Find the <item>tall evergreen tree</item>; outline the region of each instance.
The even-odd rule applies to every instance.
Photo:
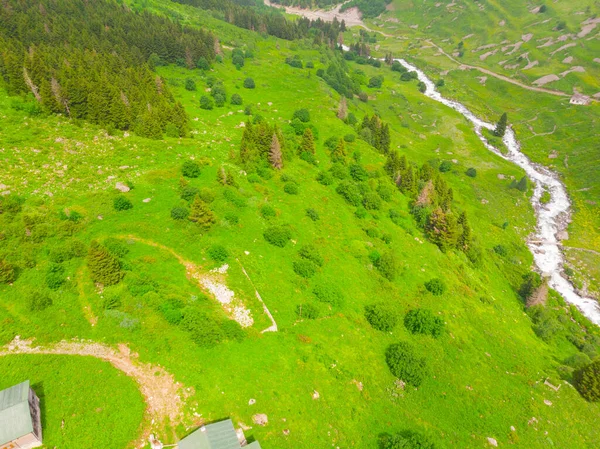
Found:
[[[195,223],[204,230],[208,230],[216,221],[214,214],[207,204],[203,201],[196,195],[191,205],[190,213],[187,219]]]
[[[123,277],[123,275],[118,258],[109,252],[107,248],[93,240],[88,251],[87,262],[91,278],[95,282],[107,286],[118,284]]]
[[[331,158],[332,162],[346,164],[346,157],[347,157],[346,153],[345,144],[343,139],[339,139],[338,143],[331,153]]]
[[[307,152],[315,155],[315,146],[313,133],[310,127],[305,128],[301,143],[299,149],[299,153]]]
[[[276,133],[273,133],[269,153],[269,161],[274,169],[281,170],[283,167],[283,162],[281,148],[279,140]]]
[[[456,219],[452,213],[446,213],[440,208],[436,208],[430,215],[427,221],[426,230],[429,240],[434,243],[444,252],[455,247],[456,247],[458,235],[458,227]]]
[[[460,233],[457,240],[457,244],[458,248],[464,251],[470,247],[472,237],[471,234],[471,229],[467,217],[466,212],[463,211],[459,216],[457,223],[460,228]]]
[[[507,125],[507,114],[505,113],[504,112],[497,123],[496,127],[492,133],[498,137],[504,137],[506,131]]]
[[[516,187],[519,191],[524,192],[526,192],[528,188],[528,184],[527,177],[525,176],[523,176],[517,184]]]

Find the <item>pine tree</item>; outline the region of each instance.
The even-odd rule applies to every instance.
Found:
[[[507,123],[507,114],[503,113],[498,122],[494,131],[493,132],[494,135],[498,137],[504,137],[506,131]]]
[[[415,191],[416,186],[416,182],[414,172],[412,166],[408,166],[405,170],[401,172],[400,178],[400,182],[399,186],[401,191],[405,194],[410,195]]]
[[[347,107],[347,102],[346,97],[342,95],[341,97],[339,106],[337,116],[340,120],[346,120],[348,114]]]
[[[0,284],[5,284],[12,283],[15,279],[15,270],[13,266],[4,260],[0,260]]]
[[[107,286],[118,284],[123,276],[118,258],[111,254],[106,248],[94,240],[91,244],[88,252],[87,263],[90,273],[91,279],[95,282]]]
[[[435,244],[444,252],[455,247],[456,247],[458,235],[458,226],[456,218],[450,213],[445,213],[441,208],[437,208],[432,212],[427,221],[426,228],[427,235],[430,241]]]
[[[221,184],[225,186],[225,185],[229,185],[234,187],[238,186],[233,175],[229,169],[225,169],[225,167],[221,166],[218,171],[217,174],[217,181]]]
[[[190,213],[187,219],[195,223],[204,230],[208,230],[215,222],[216,224],[216,219],[212,211],[205,202],[201,200],[197,195],[191,205]]]
[[[528,187],[527,177],[525,176],[523,176],[517,184],[516,187],[519,191],[524,192],[526,192]]]
[[[315,148],[314,137],[311,128],[307,127],[304,132],[301,143],[299,149],[299,153],[307,152],[315,155]]]
[[[391,177],[395,180],[398,173],[402,169],[401,165],[402,163],[398,151],[395,150],[388,153],[387,159],[384,168],[386,172]]]
[[[391,140],[390,135],[389,126],[387,123],[382,126],[381,132],[380,143],[380,149],[383,153],[387,154],[389,152],[390,148]]]
[[[469,225],[467,217],[466,212],[463,211],[459,216],[457,223],[461,228],[461,230],[457,240],[457,245],[461,250],[465,250],[469,248],[471,243],[472,236],[471,235],[471,229]]]
[[[279,140],[276,133],[274,133],[271,142],[269,153],[269,161],[275,169],[279,170],[283,168],[283,164],[281,148]]]
[[[346,164],[346,156],[345,144],[343,139],[339,139],[337,146],[334,148],[331,154],[331,158],[332,162],[336,163],[337,162],[344,164]]]

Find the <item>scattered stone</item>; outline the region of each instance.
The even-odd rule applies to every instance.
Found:
[[[558,157],[559,153],[555,150],[553,150],[548,156],[548,158],[552,159],[556,159]]]
[[[268,418],[266,414],[255,414],[252,419],[255,424],[262,426],[266,426],[268,423]]]
[[[551,75],[546,75],[536,80],[531,83],[537,86],[542,86],[549,83],[556,81],[560,79],[558,76],[554,74],[549,74]]]
[[[545,385],[549,387],[555,391],[558,391],[560,389],[561,385],[556,386],[551,383],[547,378],[544,382]]]
[[[313,400],[316,400],[320,398],[320,395],[318,391],[314,390],[313,394],[312,395]]]
[[[115,186],[116,189],[123,193],[129,192],[130,190],[130,188],[125,184],[121,182],[117,182]]]
[[[482,199],[481,202],[483,204],[487,204],[490,202],[486,199]]]
[[[103,216],[102,215],[98,215],[97,218],[99,220],[103,220]]]
[[[562,231],[558,233],[557,234],[556,236],[558,240],[567,240],[569,239],[569,235],[567,231]]]
[[[288,429],[284,429],[283,432],[284,435],[287,436],[290,434],[290,430]]]
[[[513,426],[510,427],[510,428],[512,432],[515,432],[516,430],[517,429]]]
[[[248,403],[250,405],[254,405],[256,402],[256,400],[252,398],[251,398]]]
[[[149,203],[151,200],[151,198],[146,198],[142,201],[145,203]]]
[[[552,406],[552,402],[548,400],[545,399],[544,402],[547,406]]]
[[[528,421],[528,425],[532,425],[538,422],[537,418],[533,417]]]
[[[498,443],[497,442],[494,438],[490,437],[488,437],[487,440],[490,445],[496,447],[498,447]]]
[[[503,180],[507,178],[506,177],[504,174],[499,174],[497,175],[498,179],[499,179]]]
[[[355,379],[353,379],[352,383],[356,385],[359,391],[363,391],[363,389],[364,387],[362,382],[358,381]]]
[[[572,62],[574,58],[572,57],[574,56],[569,56],[564,59],[563,59],[562,63],[567,64],[573,63]]]

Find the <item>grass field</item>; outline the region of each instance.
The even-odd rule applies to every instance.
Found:
[[[36,355],[10,355],[0,357],[0,390],[29,379],[32,387],[40,399],[42,418],[43,440],[45,447],[77,448],[84,447],[124,447],[137,438],[138,427],[143,415],[144,407],[142,398],[134,382],[109,364],[89,357]]]
[[[253,427],[245,433],[266,448],[376,447],[378,434],[412,429],[430,435],[439,447],[486,447],[488,437],[519,447],[592,447],[598,439],[598,405],[586,402],[565,380],[571,379],[564,360],[579,351],[567,339],[571,315],[561,300],[551,295],[549,306],[563,320],[561,330],[546,342],[538,337],[516,291],[533,260],[523,241],[535,224],[528,196],[508,186],[524,174],[519,169],[486,150],[463,117],[421,95],[415,82],[402,82],[388,69],[350,64],[350,71],[362,70],[364,78],[383,73],[386,79],[380,89],[364,87],[370,101],[349,100],[349,109],[358,119],[377,112],[391,127],[392,146],[416,163],[450,160],[453,168],[442,175],[453,189],[456,206],[466,211],[483,253],[481,264],[474,265],[460,252],[443,253],[428,241],[409,213],[409,199],[398,191],[379,209],[360,219],[334,188],[314,181],[319,171],[330,167],[325,140],[357,132],[336,117],[340,97],[315,74],[326,65],[328,54],[306,43],[277,40],[234,28],[192,8],[156,0],[148,8],[180,17],[188,24],[214,26],[224,48],[224,60],[209,73],[168,66],[157,69],[191,117],[191,138],[150,140],[116,131],[113,135],[86,123],[75,124],[59,116],[31,116],[10,106],[17,100],[1,94],[0,148],[1,182],[26,201],[16,217],[0,216],[7,236],[0,241],[0,252],[22,269],[13,285],[0,285],[0,341],[7,344],[15,335],[50,342],[77,337],[113,344],[128,343],[143,361],[159,364],[196,393],[188,402],[182,423],[156,423],[157,434],[169,444],[201,422],[226,418]],[[142,417],[142,403],[133,383],[104,363],[84,358],[61,358],[53,356],[12,356],[0,359],[0,365],[11,374],[0,381],[0,388],[28,376],[34,385],[43,382],[48,442],[59,447],[124,447],[133,440]],[[288,123],[296,109],[307,108],[318,131],[316,167],[295,157],[269,179],[246,176],[231,154],[238,152],[248,103],[270,123],[277,123],[291,142],[294,138]],[[190,276],[181,260],[191,261],[202,274],[222,265],[210,259],[208,249],[217,244],[228,248],[226,284],[251,312],[255,322],[237,338],[202,348],[181,325],[171,324],[163,311],[166,303],[194,311],[217,323],[229,322],[219,303]],[[61,263],[65,279],[59,288],[47,292],[54,303],[45,310],[31,313],[24,298],[45,283],[53,251],[76,239],[85,245],[110,238],[120,242],[125,279],[119,284],[100,291],[90,279],[85,259],[79,256]],[[479,88],[474,73],[453,71],[446,76],[445,95],[457,97],[483,116],[494,117],[507,108],[528,153],[542,163],[549,149],[529,136],[524,121],[531,112],[507,107],[509,93],[488,106],[481,102],[504,84]],[[364,318],[364,306],[383,301],[402,317],[412,308],[429,308],[446,322],[446,332],[438,339],[410,334],[401,323],[389,334],[373,329]],[[192,222],[172,220],[170,210],[187,203],[179,197],[180,165],[192,159],[202,164],[202,174],[188,183],[211,197],[217,224],[204,234]],[[94,406],[85,410],[110,409],[101,401],[115,401],[105,425],[107,442],[90,433],[100,417],[85,412],[76,433],[60,436],[60,414],[50,399],[79,384],[76,394],[94,396]],[[385,364],[385,348],[399,341],[410,341],[428,361],[432,373],[419,388],[400,388]],[[567,112],[551,113],[557,100],[544,98],[544,115],[531,125],[537,133],[558,122],[566,129],[547,138],[566,139],[582,134]],[[585,201],[598,191],[581,192],[572,232],[573,245],[596,245],[594,208],[589,207],[590,218],[584,220]],[[223,81],[227,94],[240,93],[244,105],[201,110],[198,101],[207,88],[208,75]],[[593,156],[559,148],[569,154],[568,170],[555,160],[570,190],[585,183],[584,166],[593,171]],[[292,270],[300,246],[315,244],[325,263],[311,279],[302,278]],[[359,138],[347,145],[347,153],[359,152],[363,165],[378,183],[385,157]],[[373,250],[394,252],[399,260],[398,276],[391,282],[380,275],[368,257]],[[281,249],[266,242],[262,233],[273,224],[289,225],[293,240]],[[132,209],[118,212],[113,209],[116,182],[130,182]],[[342,292],[343,302],[333,306],[317,301],[312,289],[325,284]],[[254,54],[238,72],[231,62],[231,48],[245,46]],[[216,180],[219,167],[231,168],[239,185],[236,189],[222,187]],[[277,333],[259,333],[270,324],[255,294],[256,287],[280,327]],[[443,278],[448,290],[443,296],[433,296],[423,285],[432,278]],[[307,302],[320,309],[318,320],[299,319],[296,307]],[[283,61],[292,55],[314,63],[314,69],[295,69]],[[66,210],[79,212],[84,218],[75,225],[58,217]],[[270,423],[263,428],[251,422],[255,413],[267,413]],[[443,59],[421,53],[416,56],[430,68]],[[299,193],[292,196],[283,190],[290,178],[297,182]],[[275,209],[275,216],[264,218],[260,208],[267,203]],[[91,373],[102,369],[106,383],[91,382]],[[315,209],[321,218],[315,222],[305,215],[307,207]],[[399,225],[390,221],[388,209],[400,211]],[[256,80],[255,90],[242,87],[247,76]],[[562,386],[557,392],[543,384],[546,378]],[[196,92],[184,88],[187,78],[195,80]],[[106,307],[106,298],[119,298],[117,307]],[[118,389],[128,392],[124,398],[106,394]],[[477,168],[477,178],[464,175],[469,167]],[[375,235],[391,234],[389,244]],[[111,427],[112,420],[124,423],[118,430]],[[493,248],[505,247],[503,255]]]

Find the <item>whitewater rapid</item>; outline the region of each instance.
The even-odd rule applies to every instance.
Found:
[[[566,301],[577,306],[586,317],[596,324],[600,326],[600,305],[593,299],[580,296],[564,275],[564,259],[561,249],[558,235],[565,231],[570,219],[570,203],[566,189],[556,173],[531,161],[520,151],[521,147],[513,130],[508,126],[503,141],[508,151],[505,155],[489,143],[482,133],[483,129],[493,130],[496,126],[480,119],[460,103],[444,98],[435,88],[435,84],[420,70],[403,59],[395,59],[409,71],[416,72],[418,79],[427,86],[424,95],[459,112],[473,124],[475,132],[486,148],[503,158],[514,163],[523,169],[534,185],[534,190],[531,201],[536,214],[537,224],[535,233],[529,238],[527,243],[534,257],[534,261],[538,270],[548,281],[549,286],[561,294]],[[549,192],[551,201],[543,205],[540,200],[544,190]]]

